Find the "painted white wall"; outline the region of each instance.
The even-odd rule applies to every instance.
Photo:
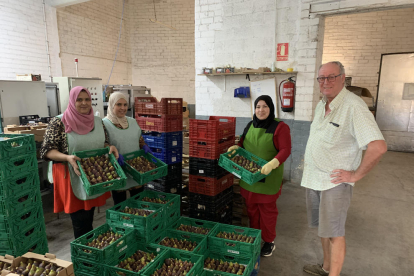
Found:
[[[196,0],[195,15],[196,30],[195,35],[195,59],[196,70],[206,67],[218,67],[229,63],[237,67],[246,66],[250,67],[269,66],[275,57],[277,43],[289,43],[289,62],[277,62],[277,67],[284,69],[291,66],[297,71],[296,96],[295,111],[293,116],[285,114],[279,117],[284,118],[307,121],[312,121],[313,111],[319,99],[319,89],[315,80],[318,68],[322,60],[325,20],[324,16],[339,13],[384,8],[393,8],[413,4],[413,1],[401,0],[340,1],[338,7],[332,10],[315,13],[311,12],[313,5],[322,3],[320,1],[298,0],[273,0],[253,1],[229,0],[224,2],[219,0]],[[220,85],[220,81],[214,77],[196,76],[196,115],[221,115],[251,117],[251,110],[247,106],[248,99],[233,99],[233,91],[226,90],[227,86]],[[242,77],[230,76],[226,79],[238,87],[246,84]]]
[[[62,76],[62,70],[60,52],[60,44],[59,39],[57,19],[56,9],[46,4],[45,8],[46,14],[46,20],[48,36],[49,46],[49,51],[51,67],[51,76]]]
[[[57,21],[60,44],[60,53],[63,76],[76,76],[75,64],[74,59],[79,58],[78,67],[79,77],[97,77],[102,78],[104,85],[108,80],[114,59],[118,41],[119,27],[122,11],[122,0],[93,0],[86,2],[57,9]],[[129,8],[127,0],[124,15],[121,40],[116,63],[109,84],[131,84],[131,66],[129,40],[128,10]]]
[[[156,23],[152,23],[149,19],[155,19],[154,10],[154,5],[152,0],[129,1],[131,24],[130,32],[131,46],[132,74],[132,84],[140,86],[146,86],[151,88],[151,93],[160,100],[162,97],[181,97],[190,104],[195,104],[194,59],[194,0],[175,0],[155,1],[155,7],[158,21],[168,25],[173,26],[176,30],[171,29]]]
[[[347,75],[352,77],[352,85],[357,86],[364,87],[370,90],[371,94],[376,98],[381,54],[414,51],[414,8],[405,8],[382,11],[332,16],[326,18],[325,27],[323,58],[323,63],[334,60],[339,60],[344,64]]]
[[[10,1],[0,0],[0,59],[0,79],[12,80],[16,79],[16,74],[41,74],[43,80],[47,81],[49,76],[46,50],[45,27],[44,22],[42,1]],[[53,36],[50,37],[53,46]]]

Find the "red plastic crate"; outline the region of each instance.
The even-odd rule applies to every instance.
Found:
[[[211,141],[217,141],[217,142],[221,139],[231,136],[235,136],[236,117],[210,116],[208,120],[204,120],[190,119],[190,139],[199,139]]]
[[[208,177],[204,177],[196,175],[189,175],[189,192],[201,194],[210,196],[214,196],[222,192],[233,185],[234,180],[234,176],[232,174],[228,174],[223,177],[219,179],[212,178]]]
[[[160,115],[164,114],[173,115],[181,115],[183,112],[183,98],[162,98],[159,103],[155,97],[135,97],[135,112],[142,114],[147,114]]]
[[[228,140],[218,144],[217,142],[207,141],[190,140],[189,145],[189,156],[191,157],[195,157],[209,159],[219,159],[221,154],[226,152],[228,148],[234,145],[234,136],[228,138]]]
[[[156,131],[159,132],[171,132],[182,131],[183,127],[183,115],[162,115],[158,116],[142,117],[136,112],[135,117],[138,124],[142,130]]]

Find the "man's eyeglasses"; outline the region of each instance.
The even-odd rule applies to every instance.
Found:
[[[319,83],[324,83],[326,79],[327,80],[329,81],[327,82],[332,82],[336,80],[336,76],[337,77],[341,75],[343,74],[339,74],[335,76],[322,77],[318,77],[316,78]]]

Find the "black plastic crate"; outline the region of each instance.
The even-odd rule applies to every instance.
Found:
[[[168,165],[168,171],[167,175],[161,178],[163,180],[168,180],[180,178],[181,180],[182,174],[182,163],[180,162],[181,163],[169,164]]]
[[[189,170],[190,174],[195,175],[203,176],[206,177],[210,177],[218,179],[222,177],[226,174],[228,173],[228,171],[218,165],[218,159],[207,159],[192,157],[190,157],[189,161]]]
[[[206,211],[208,210],[212,212],[216,212],[223,208],[227,205],[232,205],[233,197],[233,187],[231,187],[215,196],[210,196],[192,193],[189,193],[189,204],[190,210],[201,211]]]
[[[211,221],[228,224],[232,224],[232,206],[228,204],[224,206],[224,207],[217,211],[213,212],[209,210],[204,211],[200,210],[195,210],[191,208],[189,208],[188,213],[190,218],[194,218],[199,219]]]
[[[41,122],[40,119],[39,115],[22,115],[24,116],[19,116],[19,121],[20,125],[26,125],[30,123],[28,122],[34,122],[36,123]]]
[[[177,194],[181,193],[182,188],[182,184],[181,175],[179,178],[167,179],[159,179],[152,181],[148,182],[146,186],[146,189],[154,190],[163,192]]]
[[[218,203],[229,197],[232,197],[233,193],[233,187],[231,187],[214,196],[210,196],[201,194],[193,193],[190,192],[189,195],[190,201],[193,200],[201,202],[207,202],[213,204]]]

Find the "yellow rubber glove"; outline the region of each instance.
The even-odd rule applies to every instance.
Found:
[[[232,150],[236,150],[240,147],[237,145],[233,145],[235,146],[231,146],[228,150],[227,152],[234,151]]]
[[[274,158],[262,167],[261,172],[262,174],[267,175],[274,169],[276,169],[280,164],[280,162],[275,158]]]

